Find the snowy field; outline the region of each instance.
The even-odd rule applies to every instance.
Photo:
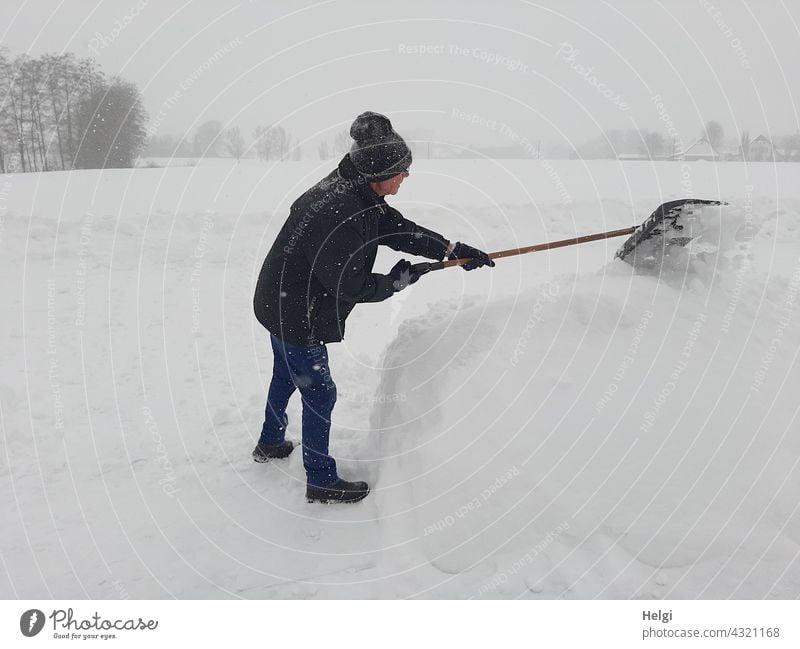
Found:
[[[563,598],[793,598],[800,596],[799,405],[800,186],[797,165],[554,161],[417,161],[393,204],[409,218],[452,238],[493,251],[639,224],[661,202],[686,196],[727,200],[730,207],[706,209],[696,220],[696,242],[667,259],[660,275],[640,273],[612,257],[623,238],[497,261],[496,269],[438,271],[385,303],[359,306],[350,318],[344,343],[328,346],[339,393],[332,429],[332,449],[344,478],[371,480],[374,494],[356,506],[307,505],[300,452],[281,464],[257,465],[249,458],[261,425],[272,360],[267,335],[252,315],[252,293],[261,263],[294,198],[336,164],[202,161],[197,166],[0,176],[2,331],[0,494],[0,595],[4,598],[344,598],[348,597]],[[297,394],[290,405],[289,437],[300,440],[300,403]],[[382,248],[376,270],[386,272],[400,255]]]

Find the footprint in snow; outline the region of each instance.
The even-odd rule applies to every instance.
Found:
[[[302,532],[307,539],[314,541],[319,541],[322,537],[322,531],[317,524],[309,522],[304,522]]]

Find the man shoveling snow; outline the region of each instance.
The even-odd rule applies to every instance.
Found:
[[[327,453],[332,414],[337,390],[330,371],[326,344],[343,340],[346,319],[356,304],[383,301],[420,279],[420,271],[403,258],[386,274],[372,273],[378,245],[431,259],[470,259],[461,266],[466,270],[495,265],[487,253],[459,242],[453,244],[437,233],[409,221],[385,202],[384,195],[396,195],[412,163],[411,151],[385,116],[367,111],[356,118],[349,131],[355,142],[334,171],[298,198],[264,261],[255,290],[254,309],[258,321],[269,331],[273,353],[273,371],[260,439],[252,455],[257,463],[288,457],[294,444],[285,439],[287,402],[297,388],[303,399],[302,432],[303,459],[307,477],[306,497],[309,502],[358,502],[370,492],[367,482],[349,482],[338,477],[335,460]]]

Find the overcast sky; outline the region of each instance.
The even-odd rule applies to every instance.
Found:
[[[721,121],[729,138],[745,127],[754,133],[783,134],[800,131],[796,99],[800,85],[800,0],[738,1],[706,0],[630,1],[486,2],[404,0],[397,2],[330,0],[319,2],[124,0],[4,0],[2,42],[14,53],[70,52],[95,57],[107,74],[119,73],[140,85],[156,133],[183,133],[209,118],[240,125],[248,135],[256,124],[281,123],[301,139],[331,138],[367,108],[389,114],[399,132],[450,142],[509,144],[516,138],[558,138],[576,143],[610,128],[659,128],[689,143],[709,118]]]

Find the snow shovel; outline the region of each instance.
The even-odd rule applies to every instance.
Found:
[[[519,248],[510,249],[489,253],[490,258],[495,259],[574,245],[609,238],[631,235],[615,255],[615,257],[632,264],[637,260],[637,248],[647,241],[651,242],[645,255],[651,256],[654,249],[660,243],[664,246],[675,245],[684,246],[692,240],[691,232],[684,232],[685,226],[680,219],[693,215],[695,207],[728,205],[722,201],[687,198],[667,202],[659,206],[641,225]],[[426,262],[415,264],[414,269],[421,275],[429,272],[467,263],[469,258],[434,262]]]

